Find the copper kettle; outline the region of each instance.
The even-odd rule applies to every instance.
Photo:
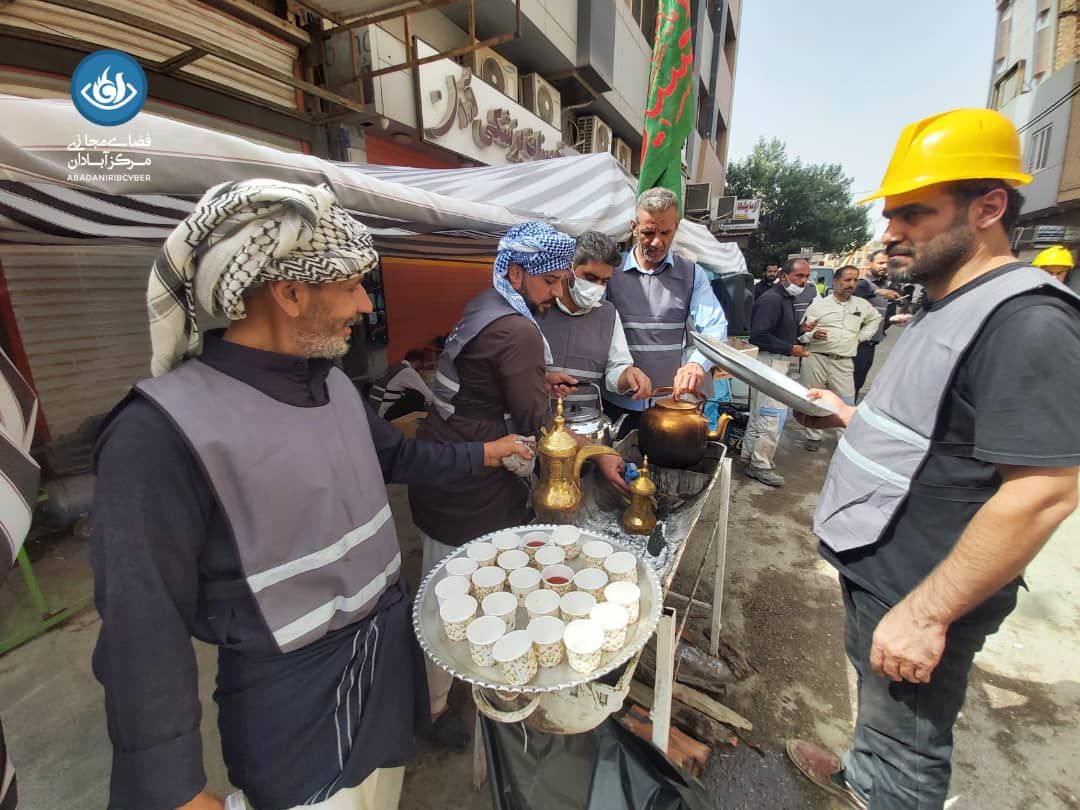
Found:
[[[706,398],[697,391],[689,395],[695,397],[697,403],[670,397],[654,400],[652,406],[645,411],[640,419],[638,440],[641,452],[649,456],[653,464],[661,467],[684,468],[696,465],[702,459],[708,440],[722,440],[732,416],[726,413],[721,414],[716,430],[710,431],[703,411]],[[665,392],[673,395],[674,389],[670,387],[662,387],[654,390],[654,394]]]

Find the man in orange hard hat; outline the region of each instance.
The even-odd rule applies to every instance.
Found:
[[[808,427],[845,427],[817,504],[814,525],[823,557],[839,571],[845,611],[845,649],[858,675],[858,709],[852,744],[843,758],[805,740],[789,740],[787,753],[806,776],[854,807],[893,810],[943,808],[949,784],[953,725],[962,705],[974,655],[1015,606],[1022,571],[1077,503],[1080,427],[1072,414],[1080,395],[1080,375],[1062,370],[1080,368],[1080,299],[1048,274],[1014,260],[1008,236],[1023,202],[1016,188],[1032,179],[1021,170],[1019,137],[1010,121],[991,109],[962,109],[935,115],[908,126],[901,135],[880,189],[867,199],[884,197],[885,247],[893,280],[925,285],[926,300],[887,359],[867,397],[854,409],[826,390],[810,393],[835,408],[835,417],[797,417]],[[1055,352],[1030,352],[1031,345],[1054,345]]]

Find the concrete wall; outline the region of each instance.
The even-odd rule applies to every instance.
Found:
[[[1033,172],[1033,182],[1021,189],[1026,201],[1021,215],[1027,215],[1056,205],[1066,154],[1066,145],[1073,103],[1068,101],[1033,124],[1022,133],[1022,151],[1025,167],[1031,157],[1031,148],[1033,135],[1047,126],[1051,126],[1047,163],[1043,169]],[[1053,74],[1033,91],[1020,97],[1017,102],[1031,99],[1030,110],[1019,122],[1030,121],[1068,94],[1076,80],[1076,67],[1074,63]]]
[[[649,66],[651,58],[651,49],[625,3],[620,0],[616,4],[615,74],[616,83],[613,90],[602,95],[604,99],[613,106],[618,113],[639,131],[644,128],[644,110],[647,102],[648,90]]]

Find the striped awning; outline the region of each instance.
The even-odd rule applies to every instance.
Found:
[[[208,188],[220,182],[259,177],[330,186],[343,206],[372,230],[380,253],[393,256],[463,261],[491,257],[502,234],[516,223],[539,218],[572,235],[595,229],[620,239],[626,239],[634,205],[634,180],[608,153],[488,167],[436,170],[338,163],[253,143],[238,137],[143,112],[128,125],[111,128],[94,126],[80,116],[67,99],[31,99],[0,95],[0,120],[5,122],[0,138],[0,241],[23,243],[81,243],[87,240],[161,242]],[[678,232],[675,248],[719,274],[746,272],[745,261],[735,244],[718,242],[702,225],[684,221]]]

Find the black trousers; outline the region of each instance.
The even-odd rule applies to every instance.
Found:
[[[389,421],[416,411],[424,411],[426,407],[424,396],[422,393],[414,389],[404,389],[401,396],[387,411],[383,418]]]
[[[856,400],[863,386],[872,367],[874,359],[876,347],[876,343],[869,341],[859,343],[854,361],[854,384]]]

